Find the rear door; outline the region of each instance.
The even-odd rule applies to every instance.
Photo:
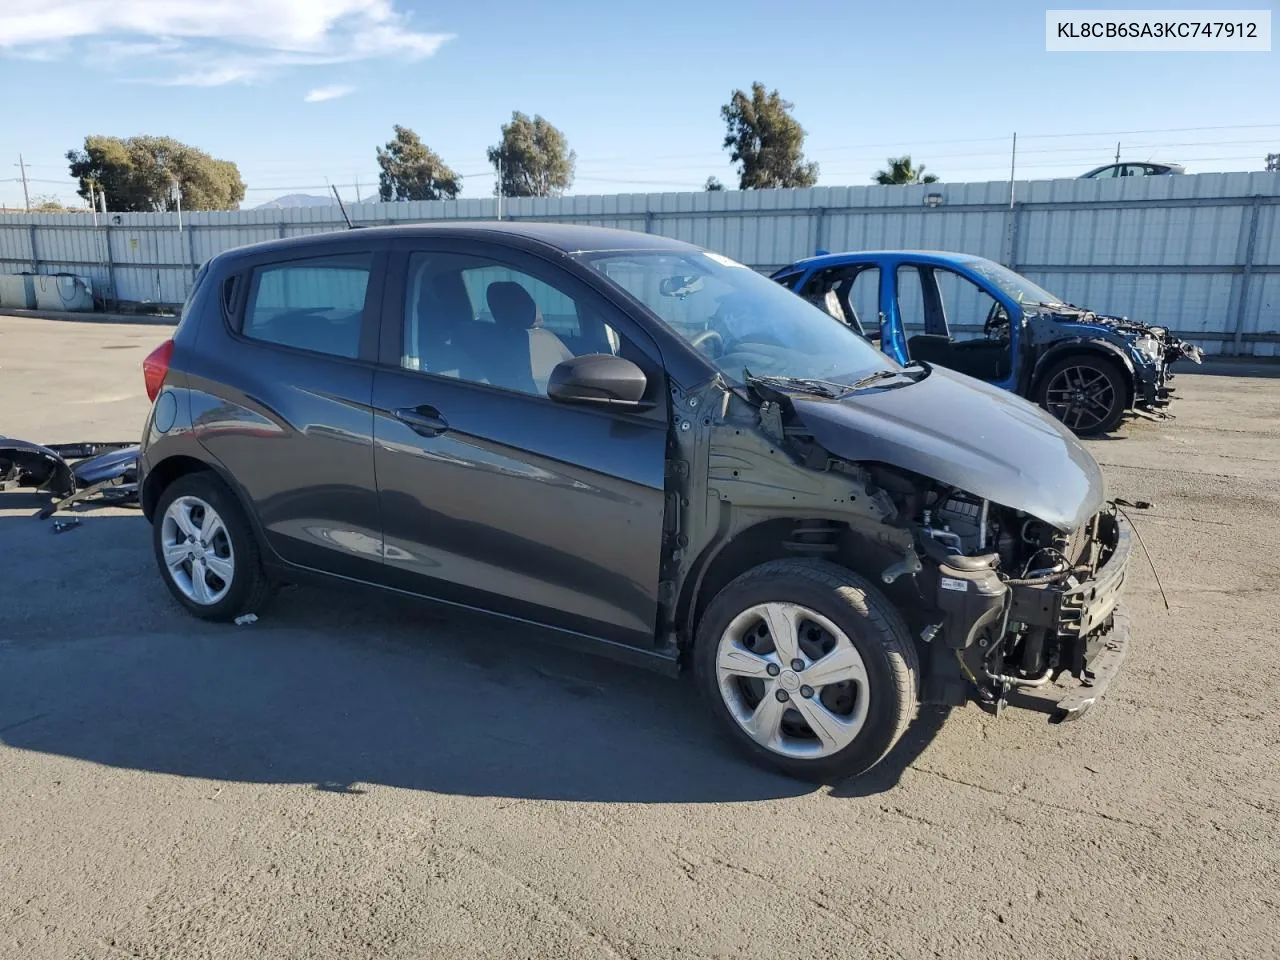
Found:
[[[876,264],[854,263],[817,270],[809,277],[799,291],[802,297],[871,340],[877,340],[881,337],[879,300],[880,270]]]
[[[407,240],[395,255],[383,318],[382,361],[374,377],[375,460],[386,541],[387,574],[395,585],[428,596],[636,646],[652,646],[656,622],[663,523],[668,392],[657,347],[642,329],[563,267],[501,245],[482,241],[435,242]],[[564,405],[546,397],[546,375],[567,354],[616,352],[637,362],[648,376],[653,409],[641,415]],[[527,315],[509,315],[510,303],[531,303]],[[530,330],[511,329],[529,320]]]
[[[374,473],[371,400],[381,292],[386,260],[385,245],[355,242],[275,253],[239,263],[220,283],[224,323],[202,325],[188,370],[195,435],[250,500],[272,549],[290,563],[360,579],[376,579],[381,571],[381,530]]]

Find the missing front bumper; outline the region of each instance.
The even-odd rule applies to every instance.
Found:
[[[1099,701],[1121,668],[1128,650],[1130,628],[1121,601],[1133,544],[1130,524],[1118,510],[1109,510],[1096,517],[1090,533],[1093,542],[1104,549],[1104,560],[1090,579],[1070,587],[1054,584],[1011,587],[1010,620],[1022,641],[1010,658],[972,648],[959,653],[960,663],[977,687],[981,700],[999,710],[1006,704],[1047,713],[1056,722],[1080,718]]]
[[[1113,612],[1108,626],[1091,639],[1097,644],[1092,656],[1086,656],[1086,663],[1081,673],[1081,685],[1056,702],[1051,719],[1055,722],[1063,722],[1076,719],[1084,715],[1105,693],[1126,659],[1130,638],[1130,620],[1122,609],[1116,608]]]

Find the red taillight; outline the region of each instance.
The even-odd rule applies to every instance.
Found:
[[[167,340],[146,357],[142,363],[145,385],[149,400],[154,401],[162,386],[167,375],[174,347],[174,340]]]

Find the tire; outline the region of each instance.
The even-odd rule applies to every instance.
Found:
[[[1119,425],[1127,409],[1128,383],[1126,373],[1115,362],[1100,356],[1078,354],[1064,358],[1052,365],[1041,378],[1036,391],[1035,402],[1079,436],[1094,436],[1109,433]],[[1094,401],[1073,399],[1067,393],[1075,388],[1095,397]]]
[[[695,683],[723,732],[754,760],[805,781],[831,783],[868,771],[886,755],[904,732],[917,709],[919,668],[917,650],[900,615],[880,592],[852,571],[829,562],[791,559],[767,562],[744,573],[718,593],[699,622],[693,656]],[[800,664],[787,663],[788,623],[794,624]],[[780,657],[771,623],[785,639]],[[810,716],[826,731],[827,737],[816,735]],[[838,682],[810,682],[825,678],[848,677]],[[768,735],[777,717],[776,736]]]
[[[257,541],[242,508],[230,490],[213,473],[201,472],[179,477],[163,491],[157,503],[152,526],[153,547],[161,576],[173,597],[192,615],[209,621],[228,621],[263,608],[274,587],[264,571]]]

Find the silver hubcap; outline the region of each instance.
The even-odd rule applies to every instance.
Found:
[[[197,497],[187,496],[176,499],[167,509],[162,520],[161,535],[164,562],[169,576],[182,593],[194,602],[203,605],[212,605],[223,599],[230,588],[234,575],[234,552],[224,523],[212,506]]]
[[[852,743],[864,727],[870,699],[868,679],[864,661],[845,633],[830,620],[800,604],[768,603],[751,607],[735,617],[719,640],[716,663],[717,677],[724,703],[743,730],[763,747],[787,757],[811,759],[832,755]]]

